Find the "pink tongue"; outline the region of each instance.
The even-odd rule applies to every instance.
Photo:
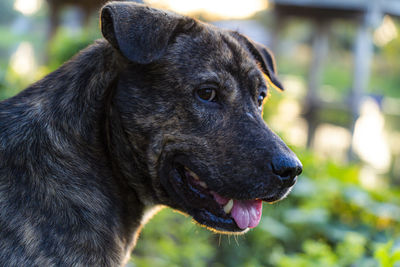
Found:
[[[234,204],[232,209],[231,214],[239,228],[243,229],[256,227],[259,223],[261,218],[262,210],[262,200],[234,200]]]
[[[233,207],[231,211],[231,215],[234,219],[239,228],[243,229],[256,227],[259,223],[261,218],[262,210],[262,200],[234,200]],[[221,205],[225,205],[229,200],[229,199],[223,197],[212,191],[212,193],[217,203]]]

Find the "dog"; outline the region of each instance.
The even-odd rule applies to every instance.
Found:
[[[125,264],[135,244],[139,232],[149,214],[160,205],[168,206],[191,216],[197,223],[214,231],[225,233],[243,233],[258,225],[261,215],[262,201],[275,202],[283,198],[289,193],[302,169],[300,161],[278,136],[271,131],[262,119],[262,105],[271,87],[283,88],[277,78],[273,57],[265,47],[234,31],[223,30],[188,17],[130,2],[110,2],[101,9],[101,30],[104,37],[82,51],[58,69],[15,96],[0,103],[0,266],[120,266]]]

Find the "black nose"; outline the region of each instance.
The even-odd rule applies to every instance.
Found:
[[[272,169],[275,174],[278,175],[281,180],[284,187],[290,187],[294,185],[296,181],[296,176],[302,173],[302,166],[301,162],[296,158],[298,157],[287,155],[289,156],[283,156],[277,157],[272,160]]]

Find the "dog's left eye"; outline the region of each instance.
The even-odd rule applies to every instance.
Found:
[[[260,110],[262,107],[263,101],[266,96],[266,93],[265,92],[261,92],[258,97],[257,102],[258,100],[258,106]]]
[[[201,88],[196,90],[196,94],[201,100],[209,102],[216,102],[217,97],[216,90],[212,88]]]

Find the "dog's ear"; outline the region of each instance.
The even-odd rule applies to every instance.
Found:
[[[274,57],[272,53],[268,48],[261,44],[254,42],[257,51],[260,55],[262,59],[261,64],[261,66],[270,82],[275,88],[283,91],[284,89],[282,83],[278,80],[277,76],[277,72],[276,65]]]
[[[283,91],[284,89],[279,79],[278,81],[275,61],[272,52],[268,48],[263,45],[256,42],[252,41],[243,35],[233,31],[233,35],[236,39],[245,44],[245,45],[253,56],[259,63],[261,67],[267,78],[271,84],[275,88]]]
[[[147,64],[162,57],[166,50],[169,43],[180,33],[188,30],[195,24],[195,20],[173,13],[147,7],[147,6],[131,2],[110,2],[103,7],[101,11],[101,27],[102,33],[105,38],[113,47],[117,49],[127,58],[133,62],[143,64]]]

